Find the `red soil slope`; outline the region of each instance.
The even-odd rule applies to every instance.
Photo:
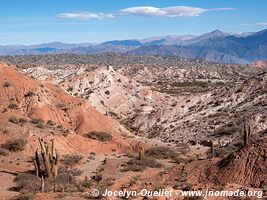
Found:
[[[219,180],[229,183],[233,182],[257,188],[267,187],[267,137],[266,137],[253,142],[246,147],[237,152],[232,154],[218,163],[219,174],[217,176]]]
[[[25,151],[35,149],[36,138],[41,135],[49,138],[54,137],[60,150],[65,153],[74,151],[82,153],[92,152],[107,153],[114,149],[130,149],[138,143],[123,136],[130,134],[124,127],[114,120],[99,113],[86,102],[84,100],[73,97],[57,87],[48,83],[37,81],[25,76],[8,66],[4,63],[0,61],[0,132],[6,132],[6,134],[0,134],[0,143],[4,143],[8,139],[16,137],[21,137],[26,138],[29,142]],[[55,122],[56,126],[61,125],[71,133],[66,137],[59,134],[52,135],[46,129],[42,130],[35,127],[29,123],[24,126],[17,125],[8,121],[11,116],[23,117],[29,120],[36,118],[46,121],[51,120]],[[112,141],[108,142],[101,142],[85,138],[81,135],[91,131],[100,131],[110,133],[113,137]]]

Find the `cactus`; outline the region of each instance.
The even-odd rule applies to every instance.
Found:
[[[249,123],[248,127],[247,132],[248,130],[248,142],[250,140],[252,135],[251,131],[251,127]]]
[[[51,144],[51,149],[50,146],[46,143],[44,142],[43,138],[38,138],[41,149],[41,155],[43,162],[43,168],[41,168],[41,164],[39,158],[38,150],[36,150],[35,155],[34,163],[35,169],[35,173],[37,177],[41,178],[41,188],[43,193],[44,191],[44,179],[47,178],[53,178],[54,180],[54,191],[56,191],[56,181],[55,181],[57,176],[58,170],[59,157],[56,151],[55,146],[54,140],[51,140],[52,146]]]
[[[248,144],[249,135],[246,124],[245,122],[244,125],[243,136],[244,142],[244,146],[247,146]]]
[[[215,157],[214,146],[214,144],[212,140],[210,141],[211,153],[211,158]]]
[[[141,148],[139,151],[139,160],[142,161],[143,161],[145,155],[145,151],[144,148]]]

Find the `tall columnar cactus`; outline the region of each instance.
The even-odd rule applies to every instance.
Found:
[[[47,178],[53,178],[54,180],[54,192],[56,189],[56,182],[55,180],[57,176],[58,170],[59,157],[56,151],[55,146],[54,140],[51,140],[52,145],[50,146],[46,143],[44,142],[43,138],[38,138],[41,149],[41,153],[39,156],[38,151],[36,149],[34,163],[36,175],[37,177],[41,178],[41,188],[43,193],[44,191],[44,179]],[[40,157],[41,157],[43,162],[42,161],[43,165],[42,167],[40,160]]]
[[[142,147],[139,151],[139,160],[142,161],[143,161],[145,154],[145,149]]]
[[[252,135],[251,130],[251,125],[249,123],[248,127],[247,132],[248,130],[248,142],[250,140]]]
[[[215,157],[214,146],[214,144],[212,140],[210,142],[211,154],[211,158]]]
[[[249,137],[248,129],[247,128],[246,123],[244,123],[243,137],[244,142],[244,146],[247,146],[248,145]]]

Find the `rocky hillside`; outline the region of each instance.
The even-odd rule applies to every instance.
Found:
[[[68,94],[59,88],[49,83],[42,82],[26,77],[20,73],[9,67],[5,64],[1,62],[0,69],[1,74],[0,79],[1,107],[0,105],[1,115],[1,132],[9,133],[0,136],[2,137],[1,143],[12,137],[20,137],[34,141],[36,137],[44,135],[49,137],[56,135],[60,143],[64,143],[72,149],[83,151],[92,150],[96,144],[94,140],[91,147],[88,146],[89,142],[83,144],[84,138],[81,136],[91,131],[104,132],[109,133],[113,139],[109,147],[115,146],[122,142],[122,138],[130,133],[122,126],[117,122],[111,118],[104,116],[98,112],[84,100],[76,98]],[[124,141],[122,146],[127,145]]]
[[[232,154],[218,163],[218,167],[220,171],[218,175],[219,180],[226,182],[234,182],[248,186],[256,188],[260,188],[267,187],[267,151],[266,153],[267,147],[267,137],[254,141],[243,149]]]
[[[46,80],[57,84],[71,95],[85,99],[93,105],[98,111],[121,121],[133,133],[151,138],[158,138],[163,141],[174,142],[203,141],[212,138],[219,142],[226,144],[231,140],[238,142],[240,129],[244,121],[250,121],[253,125],[253,131],[261,131],[265,126],[266,119],[264,110],[266,97],[265,90],[266,86],[266,74],[262,68],[223,65],[199,66],[190,65],[191,60],[188,67],[180,66],[174,67],[152,66],[117,66],[113,67],[109,66],[101,67],[69,67],[63,70],[43,66],[24,69],[24,72],[38,79]],[[196,65],[200,64],[196,61]]]

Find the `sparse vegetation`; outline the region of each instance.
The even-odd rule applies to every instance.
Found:
[[[146,150],[146,155],[149,156],[150,156],[156,159],[177,159],[178,155],[176,152],[171,149],[167,147],[158,146],[156,147],[152,147]]]
[[[38,128],[43,129],[45,128],[45,124],[43,123],[39,123],[35,126]]]
[[[9,122],[16,124],[20,123],[19,122],[19,121],[15,116],[11,116],[9,119]]]
[[[19,195],[19,196],[14,199],[15,200],[34,200],[35,198],[35,194],[33,193],[23,193]]]
[[[19,118],[18,121],[21,125],[23,125],[27,123],[29,121],[25,118]]]
[[[79,164],[83,157],[83,156],[77,154],[71,155],[67,154],[69,155],[64,155],[63,159],[61,161],[64,165],[69,166],[73,166],[77,164]]]
[[[93,131],[91,132],[90,132],[84,135],[84,136],[94,140],[97,140],[102,142],[111,141],[112,139],[112,135],[108,133],[104,132],[101,132]]]
[[[44,123],[44,120],[35,118],[31,120],[31,123],[34,124]]]
[[[63,110],[67,110],[68,108],[68,106],[66,104],[62,103],[57,103],[56,106],[57,108]]]
[[[30,97],[35,95],[36,94],[32,91],[28,91],[24,96],[25,97]]]
[[[52,126],[56,125],[55,124],[52,120],[48,120],[47,123],[47,125]]]
[[[0,148],[0,155],[3,156],[8,156],[9,152],[5,149],[1,147]]]
[[[123,168],[122,171],[142,171],[147,168],[158,168],[162,167],[162,165],[156,161],[156,159],[152,157],[146,156],[141,160],[138,157],[130,159]]]
[[[9,103],[8,108],[16,110],[18,107],[18,105],[14,103],[11,104],[10,105]]]
[[[4,82],[3,85],[3,87],[7,87],[11,86],[11,83],[9,82]]]
[[[2,144],[2,148],[4,148],[12,152],[16,152],[24,150],[24,148],[27,142],[25,140],[21,139],[10,139],[12,140],[8,140],[6,143]]]

